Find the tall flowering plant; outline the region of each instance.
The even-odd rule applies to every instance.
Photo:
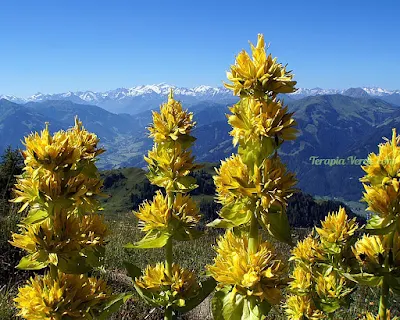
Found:
[[[238,146],[238,153],[223,161],[214,178],[217,194],[217,200],[223,205],[219,214],[220,218],[212,222],[208,226],[232,229],[218,240],[214,264],[207,267],[209,272],[219,284],[212,302],[213,315],[215,319],[264,319],[272,306],[281,301],[281,289],[287,282],[287,269],[281,257],[269,242],[264,242],[259,235],[259,226],[264,227],[275,239],[291,244],[290,230],[286,212],[288,198],[292,195],[296,181],[293,174],[288,172],[276,152],[284,141],[295,139],[296,123],[277,95],[281,93],[289,93],[294,91],[296,82],[292,80],[292,73],[266,53],[263,35],[259,35],[256,47],[251,44],[252,58],[244,50],[237,56],[235,64],[226,75],[232,84],[224,84],[241,100],[230,108],[231,113],[227,117],[232,129],[233,144]]]
[[[105,151],[97,146],[99,140],[97,136],[85,130],[80,121],[76,118],[74,127],[66,131],[60,131],[51,136],[48,126],[40,133],[34,133],[25,138],[26,150],[22,152],[25,165],[23,174],[19,176],[15,189],[16,197],[13,201],[22,204],[21,211],[27,210],[27,216],[21,221],[19,233],[12,234],[11,244],[27,252],[26,256],[22,258],[17,268],[28,270],[38,270],[48,267],[49,271],[42,277],[31,278],[25,286],[20,289],[15,301],[19,310],[19,315],[27,319],[83,319],[104,318],[122,303],[123,296],[114,296],[103,280],[84,275],[95,266],[100,266],[108,232],[102,217],[95,212],[100,209],[98,197],[101,193],[102,181],[95,165],[96,157]]]
[[[193,114],[183,110],[181,103],[175,100],[171,89],[167,103],[161,105],[160,112],[153,112],[153,124],[149,127],[150,135],[155,143],[145,159],[148,164],[148,172],[147,176],[151,183],[164,189],[165,193],[158,191],[151,202],[146,201],[140,205],[139,209],[135,214],[139,221],[139,226],[145,235],[141,240],[134,244],[127,244],[125,248],[165,248],[165,261],[158,263],[154,266],[149,266],[143,271],[131,263],[125,263],[128,272],[134,281],[134,286],[143,299],[152,305],[165,308],[165,319],[172,319],[173,315],[178,312],[182,313],[190,310],[199,304],[215,288],[215,281],[211,278],[201,283],[198,282],[194,273],[185,269],[173,262],[173,241],[189,241],[202,235],[196,228],[200,218],[199,208],[187,193],[197,187],[195,179],[189,175],[195,169],[199,167],[195,162],[190,149],[196,139],[190,134],[195,125]]]
[[[351,294],[356,290],[356,283],[348,278],[347,274],[352,271],[356,262],[352,252],[352,246],[356,240],[356,234],[359,228],[355,218],[349,219],[344,208],[340,208],[337,212],[329,213],[323,222],[321,228],[315,227],[313,232],[303,240],[298,242],[292,251],[291,259],[294,263],[294,268],[291,275],[291,281],[288,288],[290,293],[287,297],[285,304],[285,310],[289,320],[324,319],[332,318],[335,312],[342,307],[348,307],[351,301]]]
[[[359,263],[359,273],[353,275],[354,280],[362,284],[381,288],[378,319],[390,319],[388,300],[390,290],[396,294],[400,294],[400,192],[399,188],[400,182],[400,137],[396,133],[396,129],[393,130],[392,138],[379,145],[379,154],[371,153],[368,157],[367,165],[362,167],[366,174],[361,180],[365,190],[363,199],[368,205],[367,209],[373,212],[365,228],[366,234],[353,246],[353,251]]]

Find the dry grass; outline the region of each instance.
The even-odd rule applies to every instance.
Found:
[[[139,240],[144,235],[136,228],[136,220],[131,213],[118,220],[110,221],[111,235],[107,246],[104,267],[94,271],[93,274],[104,278],[115,292],[133,292],[133,297],[123,305],[117,313],[113,315],[111,319],[132,320],[158,320],[163,318],[162,310],[146,305],[135,292],[130,279],[123,266],[123,261],[128,261],[142,268],[149,264],[164,260],[164,251],[160,249],[139,250],[133,249],[124,249],[122,245]],[[186,268],[193,270],[202,277],[204,276],[204,265],[212,263],[215,253],[212,247],[215,243],[217,237],[221,232],[214,230],[208,230],[202,238],[188,242],[174,243],[174,252],[173,259]],[[379,292],[372,288],[361,287],[353,296],[354,301],[349,310],[342,310],[335,315],[335,319],[348,320],[358,319],[360,314],[368,310],[376,313],[378,308]],[[0,287],[0,320],[16,319],[12,299],[16,295],[18,286],[24,283],[20,280],[16,283]],[[211,295],[197,307],[191,311],[177,318],[183,320],[211,320]],[[279,305],[268,314],[268,319],[282,320],[287,318],[283,315],[283,310]],[[288,258],[290,248],[286,245],[273,241],[278,251]],[[399,300],[392,296],[390,305],[395,314],[399,315]],[[309,230],[296,230],[295,240],[303,238]]]

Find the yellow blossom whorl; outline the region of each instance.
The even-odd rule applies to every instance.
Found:
[[[279,93],[289,93],[293,92],[296,81],[292,81],[293,75],[291,71],[287,71],[286,68],[270,55],[266,55],[264,39],[263,35],[259,34],[256,48],[250,42],[252,53],[252,60],[246,51],[240,52],[236,58],[236,64],[231,66],[231,71],[227,73],[227,79],[233,83],[231,84],[224,84],[226,88],[233,90],[233,95],[244,96],[250,95],[257,96],[262,96],[268,92],[273,92],[275,95]]]
[[[248,250],[248,238],[234,235],[231,231],[227,231],[226,234],[218,239],[216,249],[217,255],[214,259],[214,264],[206,267],[214,279],[218,281],[220,285],[233,285],[236,291],[245,296],[255,296],[261,301],[266,300],[271,304],[277,304],[281,299],[281,287],[285,285],[287,280],[285,274],[287,270],[285,265],[281,260],[279,256],[268,242],[260,242],[256,253],[249,255]]]

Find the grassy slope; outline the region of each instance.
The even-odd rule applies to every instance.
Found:
[[[130,210],[131,209],[130,194],[132,193],[137,194],[137,188],[134,186],[142,184],[147,179],[145,170],[138,168],[123,168],[117,169],[103,171],[101,175],[104,180],[105,178],[105,184],[104,193],[108,195],[108,197],[102,199],[102,204],[104,208],[104,212],[107,216],[111,216],[115,217]],[[213,174],[215,173],[214,167],[218,165],[214,163],[205,163],[201,169],[208,173]],[[193,197],[195,200],[199,200],[203,198],[212,199],[212,196],[202,195],[197,195]],[[112,179],[112,177],[117,177],[115,182],[111,187],[107,187],[107,179]],[[122,174],[123,178],[118,178],[118,174]]]

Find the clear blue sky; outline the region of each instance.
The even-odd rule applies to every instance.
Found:
[[[293,70],[299,87],[345,88],[359,86],[379,86],[389,89],[400,89],[400,1],[349,1],[334,0],[302,1],[269,1],[265,0],[249,1],[246,7],[246,1],[228,0],[224,1],[212,0],[163,1],[141,0],[120,1],[84,0],[45,1],[37,0],[10,0],[0,2],[0,94],[12,94],[24,97],[38,92],[53,93],[82,90],[100,91],[122,87],[165,82],[173,85],[190,87],[202,84],[221,85],[236,54],[242,49],[249,50],[248,41],[256,42],[258,33],[264,33],[266,42],[271,42],[270,52]]]

